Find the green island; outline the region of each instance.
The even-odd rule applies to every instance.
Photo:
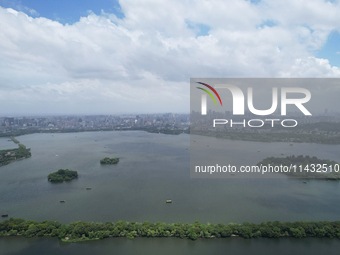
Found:
[[[0,166],[6,165],[17,160],[19,160],[31,157],[31,150],[26,148],[26,146],[20,143],[16,138],[12,137],[11,138],[11,139],[14,143],[18,145],[18,148],[12,149],[0,150]]]
[[[58,171],[50,173],[48,176],[48,181],[53,183],[57,183],[68,182],[74,179],[78,178],[78,174],[77,171],[75,171],[67,169],[59,169]]]
[[[108,165],[117,164],[119,162],[119,158],[115,157],[109,158],[111,157],[106,157],[100,160],[100,164],[104,165]]]
[[[296,156],[292,155],[293,156],[281,157],[269,157],[264,159],[257,164],[258,166],[262,165],[263,166],[286,166],[290,167],[292,165],[292,169],[288,172],[283,173],[292,177],[309,178],[313,178],[331,180],[340,180],[340,164],[334,161],[324,159],[320,159],[314,156],[313,157],[306,155],[307,156],[300,155]]]
[[[68,224],[64,224],[54,221],[45,221],[39,222],[28,220],[11,218],[0,223],[0,236],[47,237],[56,237],[65,242],[76,242],[118,237],[126,237],[132,239],[138,237],[158,237],[174,237],[193,240],[200,239],[239,237],[248,239],[251,238],[304,238],[308,237],[321,238],[340,238],[340,221],[327,221],[305,222],[301,221],[297,222],[267,222],[256,224],[250,223],[234,224],[236,223],[224,224],[204,224],[197,222],[191,224],[181,223],[166,223],[160,222],[156,223],[144,222],[143,223],[122,221],[101,223],[89,222],[76,222]]]

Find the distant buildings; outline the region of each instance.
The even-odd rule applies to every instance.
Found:
[[[183,132],[188,130],[189,126],[189,114],[178,114],[166,113],[164,114],[149,114],[127,115],[104,115],[82,116],[75,115],[73,116],[52,116],[30,117],[0,117],[0,134],[4,135],[12,133],[16,134],[19,133],[47,132],[89,131],[94,130],[145,130],[155,132]]]

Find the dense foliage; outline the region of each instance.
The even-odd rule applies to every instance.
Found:
[[[187,238],[193,240],[200,238],[225,238],[233,236],[238,236],[244,238],[256,238],[260,237],[267,238],[280,238],[284,237],[303,238],[307,237],[326,238],[340,238],[340,222],[268,222],[257,224],[248,223],[238,224],[203,224],[196,222],[192,224],[178,223],[155,223],[145,222],[141,223],[133,222],[118,221],[114,223],[110,222],[105,223],[79,222],[72,223],[67,225],[52,221],[37,222],[28,220],[18,219],[10,219],[0,223],[0,236],[26,236],[24,237],[46,236],[57,237],[64,241],[72,242],[101,239],[111,237],[125,237],[129,238],[142,237],[170,237]]]
[[[100,164],[117,164],[119,162],[119,158],[114,157],[110,158],[108,157],[106,157],[100,160]]]
[[[77,171],[75,171],[67,169],[59,169],[58,171],[51,173],[48,176],[48,181],[52,182],[53,183],[60,183],[66,181],[70,181],[78,177],[78,175]]]

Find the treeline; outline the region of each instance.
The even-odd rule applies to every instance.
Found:
[[[266,142],[278,142],[301,143],[306,143],[329,144],[340,144],[340,134],[336,134],[320,133],[316,134],[299,132],[298,131],[292,132],[275,132],[276,129],[269,132],[271,133],[264,132],[264,133],[253,131],[245,131],[243,132],[232,130],[208,131],[204,130],[191,130],[190,133],[199,135],[216,137],[225,139],[245,141]]]
[[[110,128],[104,127],[100,127],[102,128],[74,128],[52,129],[41,129],[37,128],[23,129],[13,130],[1,133],[0,132],[0,137],[5,137],[18,136],[30,134],[41,133],[69,133],[86,132],[109,131],[144,131],[150,133],[160,133],[164,134],[177,135],[183,133],[188,133],[190,132],[186,129],[178,128],[174,129],[170,128],[169,129],[165,128],[160,129],[156,127],[127,127],[129,128],[115,127]]]
[[[136,237],[170,237],[185,238],[193,240],[200,238],[226,238],[234,236],[245,238],[288,238],[286,237],[299,238],[311,237],[320,238],[340,238],[340,222],[268,222],[257,224],[248,223],[238,224],[203,224],[196,222],[192,224],[176,223],[156,223],[144,222],[142,223],[122,221],[102,223],[84,222],[77,222],[69,224],[63,224],[53,221],[47,221],[39,222],[12,218],[0,223],[0,236],[48,237],[57,237],[63,241],[69,242],[73,242],[102,239],[112,237],[126,237],[132,239]]]

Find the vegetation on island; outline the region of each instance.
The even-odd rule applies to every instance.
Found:
[[[283,173],[289,176],[295,177],[324,179],[333,180],[340,180],[340,164],[334,161],[324,159],[320,159],[314,156],[312,157],[307,155],[305,156],[301,155],[297,156],[293,155],[292,156],[282,157],[269,157],[264,159],[257,164],[259,166],[286,166],[290,170]]]
[[[26,146],[20,143],[16,138],[12,137],[11,138],[11,139],[14,143],[18,145],[18,148],[12,149],[0,150],[0,166],[6,165],[17,160],[19,160],[31,157],[31,150],[26,148]]]
[[[65,181],[66,182],[70,181],[74,179],[78,178],[78,175],[77,171],[75,171],[67,169],[59,169],[58,171],[51,173],[48,176],[48,181],[54,183],[61,183]]]
[[[226,238],[230,237],[255,238],[285,238],[289,237],[294,238],[304,238],[308,237],[321,238],[340,238],[340,222],[321,221],[313,222],[266,222],[258,224],[250,223],[237,224],[233,223],[227,224],[204,224],[197,222],[191,224],[179,223],[165,223],[161,222],[157,223],[143,222],[144,223],[122,221],[102,223],[86,222],[76,222],[69,224],[63,224],[53,221],[47,221],[39,222],[28,220],[11,218],[0,223],[0,236],[49,237],[56,237],[65,242],[75,242],[117,237],[126,237],[132,239],[138,237],[171,237],[184,238],[194,240],[201,238]]]
[[[109,164],[107,165],[117,164],[119,162],[119,158],[115,157],[109,158],[111,157],[106,157],[100,160],[100,164],[106,165]]]

